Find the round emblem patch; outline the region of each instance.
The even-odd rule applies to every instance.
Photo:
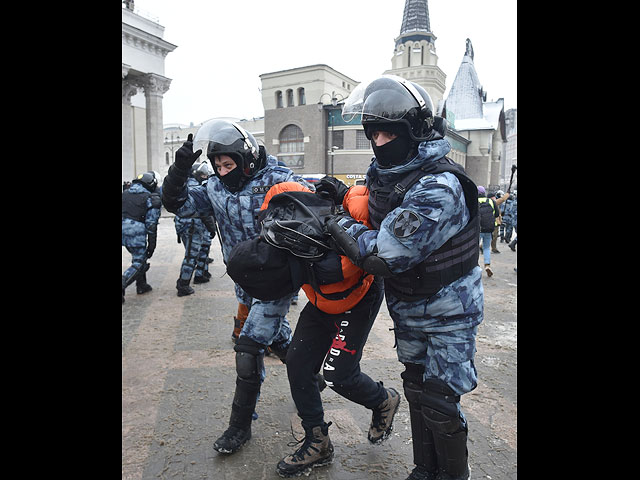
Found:
[[[395,220],[393,228],[393,232],[396,237],[402,238],[407,237],[411,235],[420,227],[421,221],[417,214],[413,212],[408,210],[404,210]]]

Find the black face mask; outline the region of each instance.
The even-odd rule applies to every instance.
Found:
[[[388,168],[405,163],[405,162],[412,151],[412,141],[406,136],[398,136],[393,140],[381,146],[376,146],[372,138],[371,142],[378,164],[382,168]]]
[[[223,176],[218,176],[220,180],[230,192],[234,193],[241,189],[243,179],[242,172],[240,167],[236,167],[225,175]]]

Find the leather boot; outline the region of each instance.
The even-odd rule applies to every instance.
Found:
[[[220,453],[230,454],[235,452],[247,442],[251,437],[251,424],[255,408],[260,391],[260,385],[244,381],[239,377],[237,377],[236,386],[228,429],[214,442],[213,448]]]
[[[192,294],[196,291],[195,290],[189,286],[189,280],[178,279],[176,284],[177,292],[177,296],[180,296],[179,297],[188,295]]]
[[[302,426],[305,430],[305,437],[299,442],[303,442],[302,446],[292,453],[283,458],[277,465],[276,470],[280,477],[287,478],[308,475],[314,467],[324,466],[332,463],[334,455],[334,448],[328,434],[328,428],[332,423],[323,423],[322,425],[311,427]]]
[[[152,290],[152,287],[147,283],[146,278],[146,272],[138,276],[136,280],[136,290],[137,294],[143,294],[148,292]]]
[[[368,440],[373,444],[380,444],[390,436],[393,428],[393,420],[399,406],[401,397],[397,391],[393,388],[386,388],[387,398],[379,405],[373,409],[372,419],[368,435]]]

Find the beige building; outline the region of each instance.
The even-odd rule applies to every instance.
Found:
[[[162,103],[163,96],[168,90],[172,80],[164,76],[164,58],[177,47],[163,39],[164,28],[155,21],[140,15],[133,10],[133,2],[127,2],[122,9],[122,181],[130,181],[139,174],[152,170],[160,171],[163,160],[163,126]]]
[[[373,153],[359,123],[348,124],[342,120],[341,105],[357,85],[357,81],[323,63],[260,75],[262,86],[262,98],[265,111],[264,122],[264,141],[267,152],[275,156],[297,173],[342,175],[366,172]]]

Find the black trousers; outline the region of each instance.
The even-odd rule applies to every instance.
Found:
[[[302,309],[286,358],[286,364],[291,393],[303,426],[311,428],[324,423],[324,413],[320,393],[314,376],[322,368],[327,385],[342,396],[369,409],[376,407],[386,399],[386,392],[381,382],[376,382],[359,370],[362,351],[378,312],[384,295],[382,280],[376,278],[367,293],[357,305],[349,311],[341,314],[327,314],[318,309],[310,302]]]

